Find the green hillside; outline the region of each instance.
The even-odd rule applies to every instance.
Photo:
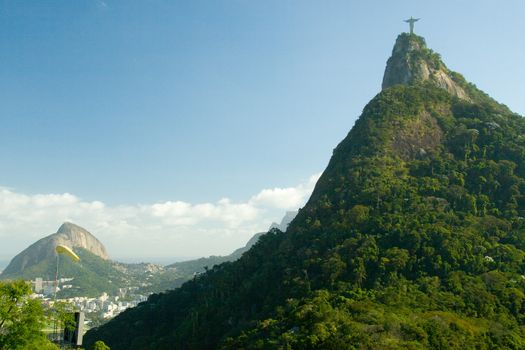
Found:
[[[197,259],[179,262],[166,266],[168,268],[173,268],[188,279],[192,278],[195,274],[199,274],[204,272],[215,265],[221,264],[221,263],[234,261],[238,259],[255,244],[264,233],[257,233],[249,240],[245,246],[237,249],[229,255],[221,256],[212,256],[200,258]]]
[[[80,257],[80,262],[75,262],[66,256],[62,256],[59,261],[59,278],[73,278],[73,280],[65,283],[73,285],[73,288],[63,290],[58,293],[58,297],[87,296],[94,297],[106,292],[115,295],[120,287],[126,286],[127,275],[116,268],[113,262],[104,259],[82,248],[74,248],[75,253]],[[38,277],[52,281],[55,279],[56,267],[56,259],[53,257],[47,257],[36,264],[29,266],[21,273],[1,275],[3,279],[16,279],[33,280]]]
[[[222,256],[212,256],[179,262],[168,265],[163,270],[156,274],[150,276],[149,280],[150,284],[139,289],[146,294],[169,290],[180,287],[184,283],[198,275],[205,272],[209,269],[216,265],[227,262],[232,262],[238,259],[256,243],[265,232],[261,232],[253,235],[247,243],[242,247],[237,249],[228,255]],[[271,227],[279,228],[285,231],[290,222],[296,215],[297,211],[288,211],[279,224],[273,223]]]
[[[247,246],[238,249],[228,255],[222,256],[211,256],[174,263],[166,266],[163,270],[149,276],[148,285],[140,288],[140,292],[146,294],[154,293],[174,289],[179,287],[186,282],[205,272],[212,267],[223,263],[237,260],[243,253],[249,249],[254,242],[249,241]],[[254,237],[258,237],[263,233],[257,233]]]
[[[153,295],[144,303],[123,313],[105,325],[88,333],[85,338],[88,345],[102,339],[113,349],[509,349],[525,349],[525,121],[465,81],[459,74],[450,72],[437,56],[425,47],[422,38],[402,34],[396,43],[410,49],[393,51],[401,63],[408,56],[407,68],[430,66],[430,76],[387,87],[369,103],[348,135],[336,148],[309,201],[284,233],[273,229],[237,261],[217,266],[174,291]]]

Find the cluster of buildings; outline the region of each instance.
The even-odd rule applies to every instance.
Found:
[[[97,298],[77,297],[61,300],[72,304],[78,310],[88,314],[96,313],[97,314],[104,319],[109,319],[114,317],[128,308],[136,306],[140,302],[144,301],[148,298],[143,295],[133,295],[132,300],[124,300],[119,296],[110,296],[106,293],[104,293]]]
[[[74,285],[65,283],[72,281],[74,278],[62,278],[56,281],[50,281],[44,280],[40,277],[31,281],[33,292],[38,296],[43,297],[47,296],[52,295],[61,289],[57,286],[61,284],[62,289],[72,288]]]
[[[95,298],[83,296],[57,300],[57,301],[66,302],[74,306],[75,310],[83,312],[88,316],[93,316],[107,320],[112,318],[128,308],[134,307],[147,299],[147,295],[137,294],[138,287],[132,287],[130,288],[123,288],[119,289],[119,295],[111,296],[105,292],[100,296]],[[33,298],[41,299],[49,304],[53,303],[52,299],[55,293],[62,289],[72,288],[73,284],[67,284],[74,278],[62,278],[57,281],[48,281],[41,278],[37,278],[31,281],[32,288],[34,293]]]

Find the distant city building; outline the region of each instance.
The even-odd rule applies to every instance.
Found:
[[[34,292],[38,294],[43,292],[43,279],[40,277],[38,277],[38,279],[37,277],[33,283],[34,287]]]

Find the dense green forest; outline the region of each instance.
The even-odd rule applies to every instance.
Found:
[[[370,101],[349,134],[336,148],[310,199],[284,233],[274,229],[264,236],[237,261],[218,265],[174,291],[152,295],[147,302],[123,313],[102,327],[86,334],[87,343],[102,339],[113,349],[436,349],[525,349],[525,120],[466,82],[458,73],[449,74],[465,88],[471,98],[461,99],[427,81],[394,86],[383,91]]]
[[[43,307],[40,301],[31,297],[31,285],[22,280],[17,281],[0,281],[0,349],[5,350],[58,350],[59,348],[48,339],[47,335],[44,331],[45,327],[52,323],[57,324],[58,328],[71,327],[73,322],[69,307],[65,304],[56,304],[53,309]]]

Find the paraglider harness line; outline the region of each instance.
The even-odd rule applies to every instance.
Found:
[[[57,292],[58,288],[59,262],[59,254],[60,253],[56,252],[56,270],[55,277],[54,290],[53,307],[56,309]],[[60,341],[58,331],[58,324],[57,315],[53,315],[53,331],[54,335],[53,340],[58,342]]]

